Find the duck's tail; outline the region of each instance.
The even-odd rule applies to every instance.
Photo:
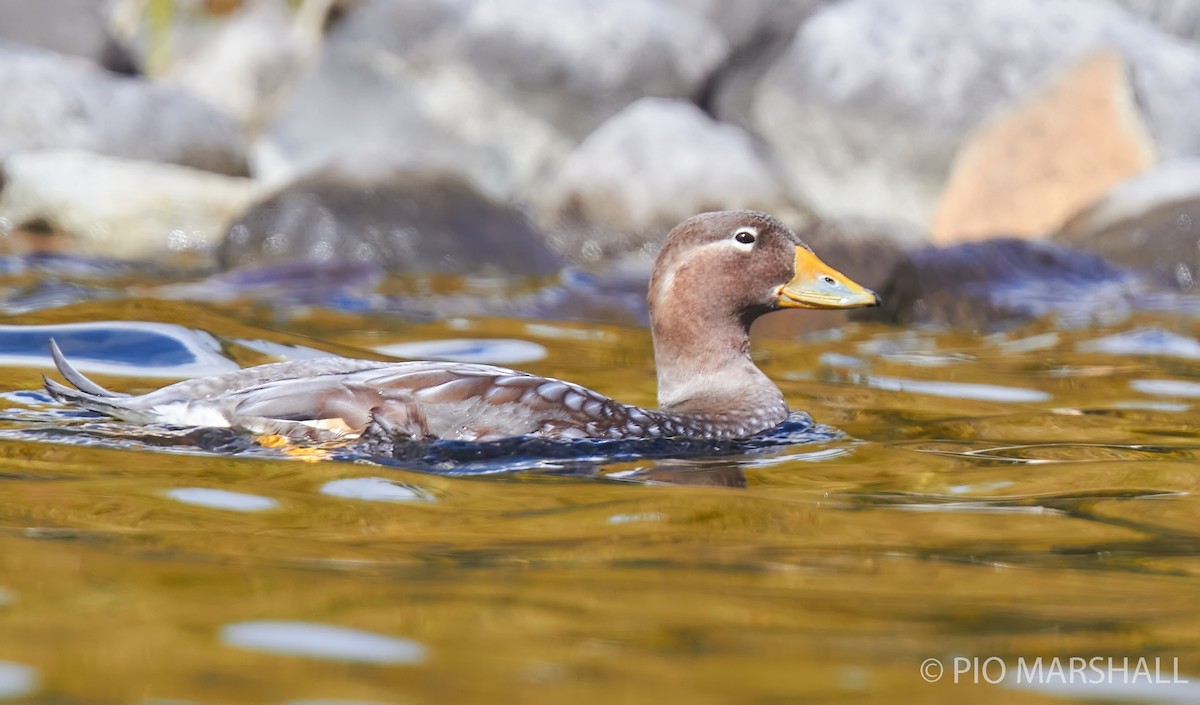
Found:
[[[113,392],[95,383],[76,369],[65,357],[54,339],[50,339],[50,349],[55,365],[64,378],[73,386],[64,385],[43,375],[45,390],[51,397],[60,402],[77,405],[87,409],[110,415],[118,415],[113,412],[125,409],[124,405],[114,401],[126,398],[130,395]]]

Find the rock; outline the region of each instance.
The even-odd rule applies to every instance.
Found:
[[[258,193],[258,185],[247,179],[223,176],[179,166],[113,158],[79,151],[53,150],[11,155],[3,164],[3,189],[0,193],[0,223],[7,225],[0,240],[10,252],[67,251],[79,255],[96,255],[129,260],[184,260],[200,256],[204,265],[227,227]]]
[[[1155,150],[1164,158],[1200,153],[1200,131],[1195,131],[1192,116],[1200,112],[1200,54],[1145,23],[1137,22],[1119,6],[1082,0],[941,0],[900,4],[884,0],[847,0],[824,7],[802,25],[790,47],[760,83],[754,103],[756,128],[776,152],[797,197],[824,217],[854,215],[904,221],[929,228],[963,142],[982,122],[1018,104],[1086,56],[1108,46],[1119,53],[1130,69],[1130,79]]]
[[[1140,217],[1153,210],[1172,203],[1200,199],[1200,158],[1183,158],[1161,163],[1113,187],[1100,199],[1079,212],[1065,224],[1056,236],[1070,242],[1085,244],[1089,234],[1111,227],[1119,223]]]
[[[1004,328],[1046,316],[1054,316],[1060,326],[1074,327],[1119,321],[1131,311],[1145,288],[1137,277],[1095,255],[1050,244],[1013,239],[996,239],[941,248],[924,248],[909,255],[897,265],[880,291],[882,307],[858,312],[853,318],[905,325],[934,325],[986,330]]]
[[[355,164],[323,170],[293,182],[249,209],[232,225],[218,255],[225,269],[309,260],[320,262],[343,260],[375,262],[389,270],[404,272],[440,272],[469,274],[496,271],[507,274],[540,275],[557,271],[561,262],[521,214],[486,197],[461,178],[445,172],[403,169],[374,174]]]
[[[260,163],[270,179],[303,172],[344,154],[369,154],[377,163],[446,169],[462,175],[496,198],[526,197],[538,191],[573,146],[606,119],[640,96],[690,97],[698,94],[711,73],[729,51],[724,38],[704,20],[671,6],[643,0],[603,0],[585,5],[544,0],[519,4],[500,0],[459,1],[363,0],[331,28],[318,65],[306,75],[266,131]]]
[[[699,212],[743,208],[767,211],[787,220],[800,219],[769,163],[758,152],[752,138],[738,127],[716,122],[690,102],[657,98],[644,98],[626,107],[590,135],[569,157],[547,191],[542,209],[544,220],[557,225],[565,223],[597,224],[621,233],[634,234],[634,246],[640,246],[649,240],[655,244],[677,223]],[[562,243],[567,253],[577,254],[583,245],[578,242]]]
[[[1149,202],[1144,209],[1121,209],[1122,191],[1127,194],[1125,202],[1130,206],[1136,204],[1136,186],[1131,184],[1129,188],[1117,190],[1097,207],[1097,215],[1090,218],[1085,214],[1069,225],[1067,230],[1053,237],[1057,242],[1099,254],[1121,265],[1145,272],[1156,280],[1186,291],[1200,290],[1197,280],[1200,276],[1200,193],[1187,198],[1159,203]],[[1124,212],[1129,216],[1121,218],[1113,217]]]
[[[307,0],[304,11],[294,17],[284,0],[250,0],[230,16],[214,33],[188,54],[176,56],[161,77],[164,82],[181,87],[236,118],[249,129],[257,127],[316,54],[321,36],[321,26],[333,0]]]
[[[1111,186],[1147,168],[1154,161],[1154,147],[1140,120],[1121,57],[1109,49],[1090,55],[1010,113],[987,122],[966,138],[958,153],[934,215],[931,232],[934,242],[949,243],[965,239],[981,239],[1000,233],[1026,237],[1042,236],[1058,229],[1072,214],[1103,195]]]
[[[1192,0],[1116,0],[1134,14],[1151,22],[1168,33],[1193,42],[1200,41],[1200,5]]]
[[[101,64],[115,49],[109,30],[108,15],[112,0],[8,0],[0,4],[0,39],[11,41],[59,53],[93,60]]]
[[[464,23],[459,47],[483,75],[577,140],[581,139],[630,102],[644,96],[689,98],[697,95],[713,70],[728,56],[729,44],[712,25],[695,15],[665,3],[640,0],[602,0],[588,4],[541,0],[513,3],[507,0],[480,0],[472,4]]]
[[[142,80],[113,74],[86,62],[0,42],[0,92],[6,97],[0,104],[0,159],[22,150],[49,148],[76,148],[117,157],[173,163],[231,175],[246,173],[245,148],[237,123],[179,89],[151,84]]]
[[[667,0],[672,3],[703,16],[724,33],[732,48],[731,54],[712,76],[700,102],[711,113],[720,120],[754,132],[753,106],[755,90],[760,80],[790,44],[802,22],[830,0],[751,0],[744,2],[726,2],[722,0]]]
[[[1122,266],[1142,271],[1156,280],[1186,290],[1200,290],[1196,280],[1200,278],[1200,157],[1164,162],[1116,186],[1100,200],[1075,216],[1052,238],[1058,243],[1098,254]]]

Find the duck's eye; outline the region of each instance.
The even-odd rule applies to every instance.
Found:
[[[836,280],[832,277],[825,274],[822,278],[825,284],[832,286],[836,285]]]
[[[740,243],[749,245],[754,243],[756,238],[756,233],[754,230],[747,228],[743,228],[736,231],[734,237],[735,240]]]

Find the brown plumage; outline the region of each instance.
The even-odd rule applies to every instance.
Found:
[[[367,428],[399,438],[438,438],[481,441],[528,435],[557,439],[678,437],[724,439],[751,436],[781,423],[789,413],[781,392],[754,364],[749,355],[748,327],[759,316],[783,307],[842,308],[876,305],[879,297],[820,262],[789,228],[766,214],[750,211],[729,211],[696,215],[673,229],[655,265],[648,294],[658,371],[659,409],[647,409],[624,404],[578,385],[493,366],[450,362],[385,362],[333,359],[277,363],[174,384],[140,396],[119,395],[104,389],[77,372],[52,344],[56,366],[74,388],[47,379],[46,390],[57,399],[131,422],[225,427],[318,440],[359,435]]]

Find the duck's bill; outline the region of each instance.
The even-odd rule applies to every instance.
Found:
[[[876,293],[858,284],[820,260],[815,254],[803,247],[796,247],[794,277],[776,291],[778,306],[785,308],[829,309],[845,309],[876,306],[880,304],[880,298]]]

